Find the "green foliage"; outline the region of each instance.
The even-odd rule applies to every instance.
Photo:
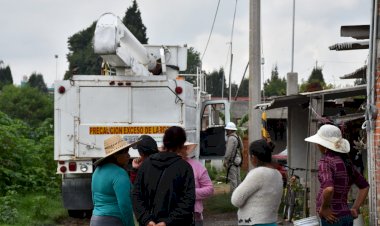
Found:
[[[200,68],[201,66],[200,53],[197,51],[192,47],[191,46],[188,50],[187,57],[187,70],[182,73],[187,74],[196,74],[197,72],[197,68]],[[189,82],[196,86],[196,77],[188,77],[184,78]]]
[[[9,66],[8,66],[4,68],[1,68],[0,66],[0,90],[6,85],[13,84],[13,80],[11,70]]]
[[[276,64],[275,66],[272,70],[271,74],[271,78],[266,80],[264,84],[264,95],[268,97],[286,95],[286,79],[284,78],[279,78],[278,68]]]
[[[26,195],[22,194],[17,194],[12,197],[14,201],[14,208],[18,213],[13,222],[7,221],[3,223],[0,223],[1,226],[22,226],[29,225],[27,226],[57,225],[61,225],[58,222],[62,219],[67,217],[67,211],[63,208],[62,203],[61,196],[57,195],[52,195],[44,193],[31,193]],[[1,209],[1,203],[0,206]]]
[[[225,97],[228,96],[228,90],[226,84],[224,73],[224,69],[220,67],[219,71],[216,71],[216,70],[212,72],[206,76],[206,82],[207,92],[213,96],[216,97],[221,97],[222,95],[222,83],[224,88],[224,92],[223,96]]]
[[[133,0],[132,5],[127,10],[123,19],[123,23],[139,41],[139,42],[143,44],[147,44],[148,43],[148,39],[146,35],[146,28],[142,21],[141,14],[141,13],[138,7],[136,0]]]
[[[217,194],[209,198],[204,201],[204,207],[208,214],[214,214],[232,212],[237,212],[237,208],[232,205],[230,199],[231,201],[231,194],[227,193],[223,193],[221,194]]]
[[[46,118],[53,118],[53,104],[52,97],[46,94],[41,93],[40,91],[35,88],[27,87],[16,87],[12,85],[9,85],[4,87],[0,95],[0,110],[15,119],[19,119],[24,121],[30,125],[34,127],[38,127]]]
[[[48,90],[43,78],[42,74],[37,74],[35,71],[29,78],[28,82],[26,83],[31,87],[37,88],[40,91],[44,93],[47,93]]]
[[[79,74],[82,75],[99,75],[101,71],[102,58],[98,55],[94,53],[93,44],[92,42],[96,25],[96,22],[93,22],[90,26],[78,32],[72,36],[68,40],[68,46],[69,52],[67,56],[67,59],[69,63],[69,70],[65,74],[64,79],[71,79],[73,75]],[[123,22],[126,26],[137,39],[143,44],[147,43],[148,39],[146,36],[146,29],[141,19],[141,14],[138,8],[136,1],[133,1],[133,5],[127,9]]]
[[[248,135],[248,128],[243,126],[248,122],[249,118],[248,112],[247,114],[243,115],[241,119],[239,119],[236,125],[237,126],[237,130],[236,132],[241,139],[242,139],[246,136]]]
[[[237,95],[239,97],[248,97],[249,95],[249,79],[245,79],[247,78],[243,79],[240,85]],[[235,94],[236,96],[236,92],[232,92]]]
[[[68,39],[68,46],[69,52],[67,56],[67,59],[69,63],[69,70],[65,74],[64,79],[70,79],[73,75],[77,74],[86,75],[95,75],[100,74],[101,64],[102,60],[100,56],[94,53],[92,42],[96,24],[94,21],[91,26],[75,34]]]
[[[312,72],[309,77],[307,81],[308,82],[302,82],[300,86],[300,92],[310,92],[317,91],[325,89],[333,88],[333,85],[331,84],[326,84],[323,77],[322,68],[317,66],[314,68],[313,68]]]
[[[313,68],[312,72],[308,79],[308,83],[318,82],[322,84],[326,84],[325,83],[323,76],[322,69],[323,68],[315,66],[317,67]]]
[[[6,194],[6,195],[0,197],[0,223],[6,223],[11,224],[15,223],[19,215],[18,211],[16,208],[16,202],[15,195],[18,193],[12,190],[9,190]]]

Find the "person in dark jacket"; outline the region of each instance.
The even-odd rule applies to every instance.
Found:
[[[133,159],[132,164],[132,169],[130,172],[130,179],[132,183],[134,183],[138,170],[145,159],[147,159],[149,156],[158,152],[158,149],[156,141],[150,136],[148,135],[141,135],[138,140],[140,141],[132,148],[139,150],[138,151],[140,157]]]
[[[193,224],[193,215],[195,200],[195,183],[193,171],[191,165],[181,158],[180,154],[185,147],[184,144],[186,140],[186,134],[183,128],[176,126],[166,129],[163,139],[163,150],[157,153],[152,155],[142,163],[137,175],[132,193],[133,208],[136,217],[140,225],[147,226],[176,226],[180,225],[185,226]]]

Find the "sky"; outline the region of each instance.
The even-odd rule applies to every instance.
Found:
[[[122,18],[133,0],[16,0],[0,0],[0,20],[1,24],[0,41],[0,60],[11,67],[14,84],[20,84],[24,75],[29,76],[35,72],[42,74],[49,88],[55,80],[61,80],[68,67],[66,55],[68,54],[67,42],[69,37],[88,27],[104,13],[111,12]],[[352,72],[365,64],[368,57],[368,50],[338,51],[330,51],[328,47],[337,43],[353,41],[355,39],[340,36],[340,25],[370,24],[371,0],[296,0],[295,23],[294,72],[298,72],[298,83],[307,79],[315,65],[322,67],[325,81],[338,86],[352,85],[354,80],[342,80],[338,78]],[[147,28],[148,44],[161,45],[187,45],[195,49],[203,55],[219,0],[137,0],[143,22]],[[249,13],[249,0],[221,0],[210,41],[203,59],[203,69],[209,72],[223,67],[228,77],[231,35],[233,25],[232,47],[233,59],[231,80],[239,84],[248,61]],[[272,68],[277,64],[280,77],[285,77],[291,69],[291,49],[293,0],[261,0],[261,33],[263,65],[262,70],[262,82],[269,78]],[[235,5],[236,9],[235,21],[233,20]]]

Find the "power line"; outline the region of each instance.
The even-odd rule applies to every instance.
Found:
[[[201,58],[201,62],[202,62],[205,54],[208,47],[209,42],[212,34],[215,22],[219,7],[220,3],[220,0],[218,0],[218,2],[214,17],[212,25],[209,36],[207,41],[206,46]]]

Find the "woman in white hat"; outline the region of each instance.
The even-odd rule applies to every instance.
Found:
[[[318,214],[321,218],[322,225],[353,225],[353,218],[357,218],[359,213],[359,209],[368,194],[369,186],[368,182],[365,179],[354,167],[348,155],[350,148],[349,142],[343,138],[339,128],[333,125],[322,125],[316,134],[305,139],[305,141],[317,144],[322,156],[318,164],[318,177],[320,184],[320,188],[318,193],[316,202]],[[348,193],[352,184],[356,184],[358,186],[359,190],[357,197],[352,207],[350,209],[347,203]]]
[[[114,135],[104,141],[106,156],[93,163],[96,167],[92,177],[92,197],[94,205],[93,215],[91,219],[90,226],[102,226],[106,225],[119,226],[134,226],[133,214],[131,198],[130,199],[131,183],[127,171],[122,168],[128,161],[130,157],[128,152],[129,147],[137,143],[129,144],[119,135]]]

